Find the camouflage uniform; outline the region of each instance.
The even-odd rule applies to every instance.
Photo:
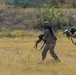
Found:
[[[58,56],[55,54],[54,50],[55,44],[56,46],[56,41],[50,32],[51,31],[47,28],[46,28],[43,35],[43,39],[47,40],[46,41],[46,44],[42,52],[42,59],[43,61],[46,57],[48,50],[50,50],[50,53],[52,57],[56,60],[58,59],[59,60]],[[47,23],[46,25],[48,26]]]

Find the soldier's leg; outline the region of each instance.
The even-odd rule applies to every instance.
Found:
[[[42,59],[43,61],[46,57],[47,53],[50,48],[49,45],[46,45],[43,50],[42,53]]]
[[[54,46],[50,48],[50,53],[53,58],[58,61],[60,61],[60,60],[54,51],[54,47],[56,46]]]

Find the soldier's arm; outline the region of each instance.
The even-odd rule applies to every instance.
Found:
[[[43,36],[42,40],[45,41],[48,35],[48,32],[46,31],[45,30]]]
[[[36,46],[36,50],[37,48],[38,42],[39,44],[42,40],[43,39],[38,39],[36,42],[35,47],[34,45],[34,49]]]

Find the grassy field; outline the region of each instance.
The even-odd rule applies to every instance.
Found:
[[[49,51],[45,60],[45,61],[39,64],[38,62],[40,61],[42,49],[41,51],[36,51],[33,47],[37,38],[36,36],[31,36],[33,37],[25,37],[24,39],[20,38],[13,38],[15,39],[9,38],[1,38],[0,41],[0,75],[76,75],[76,46],[75,46],[65,37],[61,38],[63,37],[59,37],[55,48],[55,51],[58,55],[61,61],[60,63],[53,61],[55,60],[51,57]],[[38,46],[38,50],[41,47],[42,43],[41,42]]]

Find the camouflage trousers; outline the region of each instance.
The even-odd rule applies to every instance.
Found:
[[[60,60],[59,59],[55,52],[54,53],[54,48],[56,44],[56,42],[50,42],[52,43],[47,43],[44,48],[42,52],[42,59],[43,61],[46,57],[48,51],[50,50],[50,53],[52,57],[56,60]]]

